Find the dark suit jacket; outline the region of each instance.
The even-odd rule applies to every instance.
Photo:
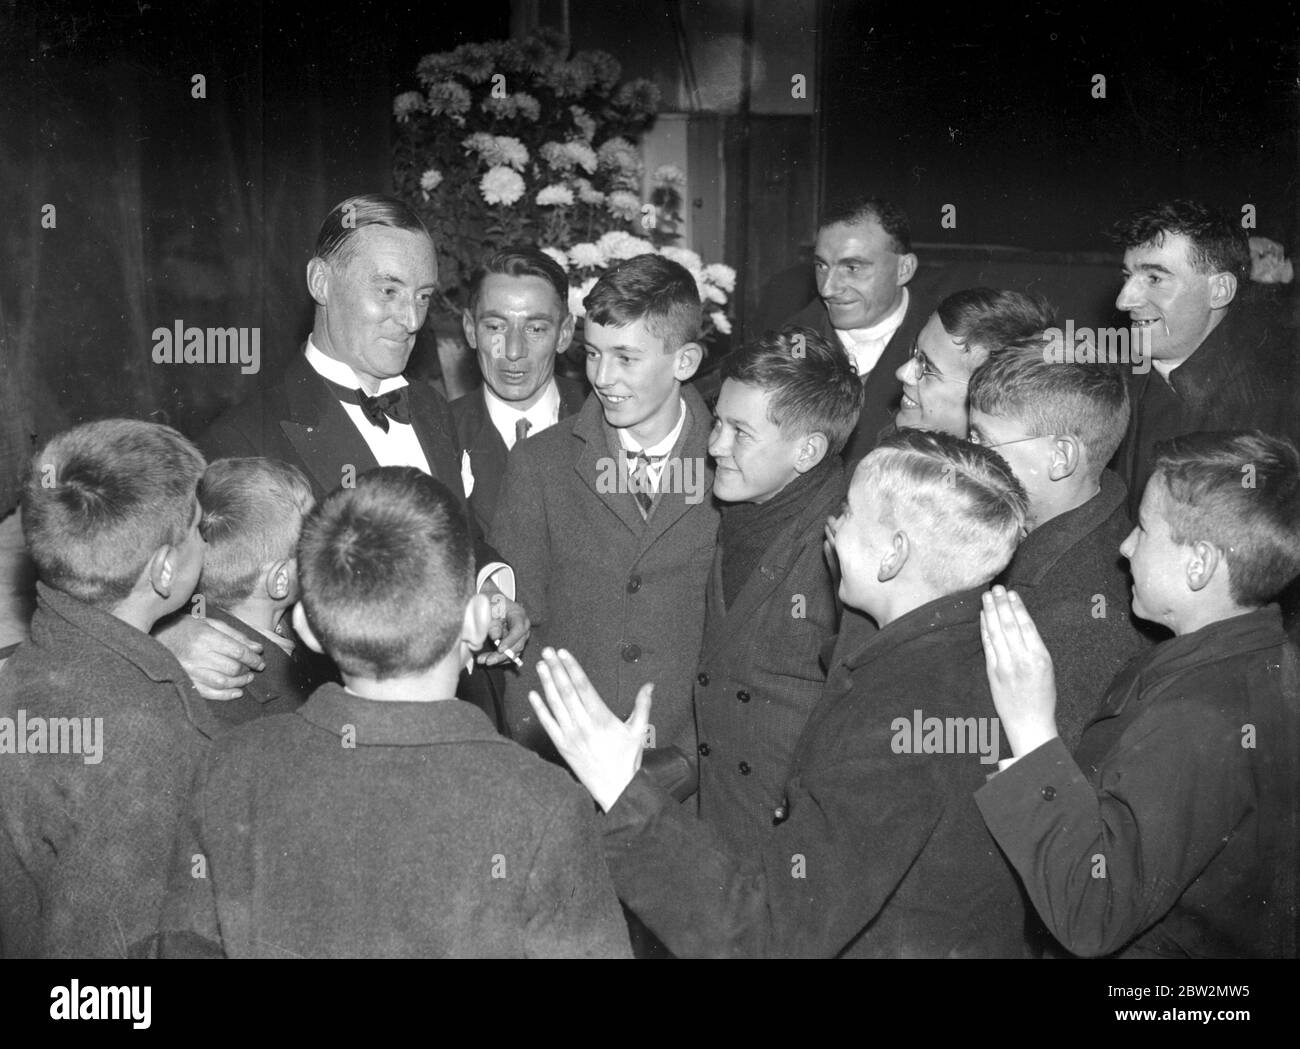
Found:
[[[629,957],[626,927],[605,869],[591,800],[566,774],[498,735],[481,712],[457,700],[400,703],[367,701],[327,683],[295,713],[259,720],[230,732],[215,747],[196,785],[187,839],[174,864],[162,953],[203,953],[197,948],[218,944],[232,957]],[[207,857],[208,878],[192,877],[195,853]]]
[[[864,381],[865,397],[858,424],[841,454],[851,476],[855,464],[876,446],[881,431],[892,422],[903,389],[894,374],[907,360],[918,335],[933,311],[935,305],[909,287],[909,303],[903,322],[886,346],[879,360]],[[815,330],[838,348],[843,346],[819,297],[786,321],[786,325],[801,325]]]
[[[1296,957],[1297,784],[1300,779],[1300,689],[1296,650],[1285,637],[1276,605],[1162,642],[1125,670],[1109,689],[1099,716],[1085,731],[1073,759],[1057,738],[1025,755],[982,788],[975,797],[989,827],[1026,884],[1040,917],[1068,950],[1090,956],[1118,953],[1127,957]]]
[[[1101,490],[1088,502],[1039,526],[1024,539],[998,582],[1019,592],[1053,659],[1057,689],[1056,721],[1060,737],[1071,751],[1096,713],[1110,681],[1134,657],[1152,644],[1158,628],[1145,629],[1132,618],[1130,578],[1126,561],[1118,551],[1132,527],[1125,508],[1126,490],[1120,478],[1107,469],[1101,476]]]
[[[300,641],[296,643],[292,657],[246,623],[218,607],[207,605],[207,617],[226,623],[262,644],[262,652],[265,669],[256,673],[253,680],[242,688],[243,695],[238,699],[226,701],[206,701],[216,719],[227,728],[273,714],[291,713],[301,706],[320,684],[338,679],[338,673],[331,660],[310,650]]]
[[[723,601],[721,542],[716,552],[707,593],[705,637],[698,665],[694,693],[699,746],[699,811],[733,850],[747,850],[770,835],[773,811],[783,798],[793,750],[810,713],[822,695],[825,679],[818,653],[839,627],[840,605],[823,550],[825,519],[840,510],[847,484],[842,465],[836,460],[821,485],[810,493],[800,514],[775,538],[729,608]]]
[[[483,386],[451,402],[450,406],[459,444],[469,455],[474,482],[469,501],[484,535],[488,533],[498,500],[499,490],[505,473],[507,449],[487,410]],[[578,413],[588,392],[580,382],[556,374],[555,380],[560,396],[559,415],[560,420]]]
[[[640,771],[605,817],[606,855],[619,897],[679,956],[1019,956],[1025,953],[1024,900],[1014,874],[981,824],[972,796],[994,767],[975,753],[903,753],[897,747],[919,710],[924,717],[984,719],[985,731],[997,729],[978,630],[980,591],[970,591],[936,600],[904,616],[852,649],[838,649],[823,695],[797,743],[783,803],[764,842],[743,854],[727,847],[711,825],[695,818]],[[998,756],[1010,754],[1002,738]]]
[[[689,480],[699,485],[697,493],[661,491],[648,521],[642,518],[633,493],[609,489],[624,467],[614,431],[606,424],[599,399],[589,397],[580,412],[512,448],[490,538],[515,568],[521,601],[532,615],[531,652],[548,645],[566,647],[578,660],[612,711],[626,718],[643,683],[655,682],[655,699],[651,717],[656,747],[678,746],[688,754],[696,749],[691,685],[703,635],[706,584],[714,553],[719,516],[712,498],[713,468],[706,455],[712,421],[697,392],[683,388],[688,417],[664,471],[677,459],[690,464]],[[512,738],[547,755],[554,753],[526,698],[530,689],[542,692],[533,657],[525,659],[522,671],[507,670],[506,714]]]
[[[1221,322],[1191,356],[1171,373],[1169,383],[1154,370],[1128,376],[1132,412],[1127,433],[1111,464],[1128,486],[1130,518],[1136,519],[1144,489],[1154,464],[1154,446],[1157,441],[1194,432],[1256,428],[1300,442],[1300,362],[1295,349],[1295,334],[1271,322],[1269,315],[1235,303]]]
[[[378,467],[373,453],[325,381],[300,354],[294,357],[281,377],[222,414],[196,442],[207,459],[260,456],[282,460],[301,468],[310,480],[318,500],[341,485],[345,467],[352,466],[356,475]],[[446,486],[466,508],[479,566],[499,558],[485,543],[466,502],[461,477],[461,450],[446,400],[430,382],[415,378],[410,384],[411,422],[428,462],[432,476]]]
[[[101,761],[89,765],[77,754],[3,754],[0,761],[0,952],[6,957],[121,958],[158,930],[166,885],[166,871],[177,842],[195,768],[219,727],[171,653],[154,639],[109,614],[40,583],[30,637],[0,671],[0,717],[16,720],[22,710],[27,719],[101,719]]]

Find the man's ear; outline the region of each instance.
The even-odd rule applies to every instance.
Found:
[[[314,257],[307,263],[307,285],[312,298],[320,306],[326,306],[328,302],[328,288],[330,264],[318,257]]]
[[[146,569],[150,585],[157,595],[168,600],[172,595],[176,569],[177,549],[168,543],[158,547],[148,561]]]
[[[294,630],[299,639],[310,649],[319,654],[325,654],[324,649],[311,627],[307,619],[303,604],[300,600],[294,606],[291,617]]]
[[[901,287],[907,284],[914,276],[918,266],[918,257],[911,252],[898,256],[897,279],[897,286]]]
[[[1201,540],[1191,543],[1189,556],[1186,566],[1186,578],[1190,590],[1198,592],[1207,586],[1221,566],[1226,571],[1226,565],[1218,548],[1211,543]]]
[[[576,325],[576,317],[571,313],[567,313],[560,327],[559,336],[556,345],[556,355],[562,354],[568,349],[572,341]]]
[[[807,435],[801,442],[797,451],[794,467],[799,474],[806,473],[815,467],[825,458],[828,448],[828,442],[825,435],[819,431]]]
[[[1058,435],[1051,443],[1049,447],[1050,461],[1047,475],[1051,481],[1059,481],[1072,476],[1080,467],[1082,460],[1082,449],[1077,439],[1070,435]]]
[[[1227,272],[1213,274],[1209,277],[1210,305],[1212,309],[1224,309],[1234,300],[1238,287],[1238,280],[1234,274]]]
[[[462,314],[462,326],[465,337],[468,344],[471,349],[477,350],[476,331],[475,319],[469,309],[463,309]]]
[[[882,559],[878,571],[878,582],[886,582],[896,577],[901,571],[910,557],[910,542],[906,533],[900,530],[894,533],[891,539],[889,548]]]
[[[685,382],[694,376],[702,361],[705,349],[699,344],[694,342],[688,342],[678,349],[675,354],[674,377],[680,382]]]
[[[271,564],[267,569],[263,577],[263,586],[268,596],[275,601],[284,601],[291,592],[295,576],[295,558],[288,558],[279,560]]]
[[[484,645],[492,619],[491,602],[489,596],[477,592],[467,604],[464,613],[460,640],[467,645],[470,651],[476,651]]]

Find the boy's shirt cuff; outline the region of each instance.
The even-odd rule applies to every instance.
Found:
[[[494,583],[502,593],[511,601],[516,601],[516,582],[514,570],[504,562],[491,562],[478,571],[476,582],[476,592],[481,591],[485,583],[490,581]]]

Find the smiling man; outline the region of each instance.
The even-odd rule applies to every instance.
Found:
[[[1114,234],[1124,249],[1124,283],[1115,305],[1130,316],[1134,339],[1150,339],[1152,366],[1146,373],[1130,375],[1131,421],[1113,464],[1128,485],[1130,515],[1134,516],[1152,469],[1156,442],[1194,432],[1253,428],[1300,440],[1300,390],[1292,348],[1261,312],[1241,301],[1250,263],[1248,237],[1233,219],[1194,201],[1174,200],[1135,212],[1117,226]]]
[[[568,309],[568,280],[562,268],[547,254],[534,246],[520,245],[490,255],[474,278],[462,320],[467,343],[476,351],[483,382],[482,387],[453,401],[451,407],[465,459],[462,469],[471,505],[485,533],[494,515],[508,452],[517,441],[536,434],[580,410],[586,393],[581,383],[554,374],[556,357],[567,349],[574,333],[574,319]]]
[[[845,447],[843,458],[849,468],[874,447],[882,430],[887,426],[900,394],[894,372],[904,364],[919,332],[929,316],[929,305],[915,301],[907,289],[919,262],[912,252],[909,222],[902,209],[884,200],[858,197],[833,204],[821,215],[814,252],[814,265],[819,298],[789,319],[787,324],[811,328],[828,340],[839,342],[853,361],[865,390],[859,424]]]
[[[409,381],[403,374],[437,285],[435,242],[419,217],[403,201],[380,195],[364,195],[341,201],[325,218],[306,269],[307,288],[315,304],[314,323],[302,353],[291,360],[282,377],[221,415],[197,443],[209,458],[260,456],[282,460],[300,468],[311,482],[317,499],[376,466],[411,466],[434,477],[463,499],[461,459],[447,402],[429,382]],[[249,647],[213,631],[199,632],[188,622],[182,635],[166,637],[207,699],[233,699],[252,676],[234,664],[257,665]],[[481,530],[471,521],[481,589],[494,596],[498,614],[492,637],[517,653],[526,641],[530,625],[522,607],[513,601],[514,575],[483,540]],[[506,655],[494,651],[479,658],[488,663],[505,663]]]

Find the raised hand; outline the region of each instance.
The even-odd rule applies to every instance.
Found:
[[[636,698],[633,711],[625,723],[612,713],[595,690],[580,665],[567,651],[544,648],[538,670],[546,696],[545,702],[535,691],[529,693],[529,700],[543,727],[561,755],[600,806],[607,811],[617,800],[640,767],[649,719],[653,684],[644,684]]]
[[[254,672],[266,668],[261,656],[262,644],[223,622],[181,614],[155,631],[155,638],[171,651],[188,675],[200,695],[209,700],[233,700],[242,696],[242,687],[253,680]]]
[[[1051,657],[1019,595],[999,586],[984,594],[980,623],[989,684],[1001,723],[1016,757],[1029,752],[1058,735],[1055,719],[1056,688]]]

